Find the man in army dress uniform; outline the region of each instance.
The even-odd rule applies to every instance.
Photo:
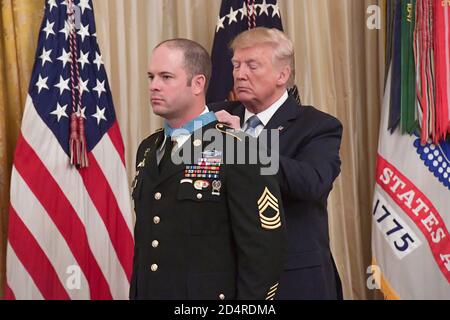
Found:
[[[238,154],[227,157],[231,153],[247,145],[245,157],[250,156],[249,137],[241,132],[236,132],[217,121],[214,114],[209,111],[205,103],[205,94],[211,71],[211,63],[206,50],[196,43],[185,39],[176,39],[163,42],[154,49],[149,68],[149,90],[154,113],[165,118],[165,127],[144,140],[138,149],[136,163],[136,177],[133,183],[133,196],[136,214],[134,263],[129,299],[273,299],[276,295],[282,266],[285,243],[285,225],[279,187],[275,176],[261,174],[261,164],[235,164]],[[173,159],[182,154],[190,160],[181,164]],[[211,147],[211,136],[224,141]]]

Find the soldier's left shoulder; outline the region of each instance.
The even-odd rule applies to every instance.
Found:
[[[141,142],[139,145],[138,150],[138,154],[145,152],[143,151],[149,148],[156,143],[157,143],[158,139],[160,139],[161,134],[163,131],[163,129],[161,128],[159,129],[158,129],[152,134],[147,137],[143,140]]]

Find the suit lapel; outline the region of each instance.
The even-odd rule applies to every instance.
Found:
[[[289,96],[285,103],[278,109],[269,121],[265,128],[266,130],[276,129],[280,130],[280,133],[282,133],[288,128],[292,121],[296,119],[300,116],[302,109],[293,98]]]
[[[147,155],[145,170],[146,173],[149,177],[151,182],[154,183],[159,179],[159,173],[156,154],[164,138],[164,133],[162,130],[161,134],[160,132],[155,140],[155,141],[150,147],[150,151],[148,157]]]
[[[165,167],[163,171],[161,171],[159,175],[158,184],[162,183],[171,177],[179,172],[184,170],[186,164],[182,163],[183,164],[175,164],[171,161],[169,161]],[[190,138],[186,143],[190,143],[191,142]],[[158,169],[159,168],[155,169],[158,170]]]
[[[268,130],[275,129],[279,129],[281,133],[289,126],[291,121],[299,117],[302,111],[302,107],[298,105],[296,101],[290,95],[285,102],[275,113],[269,121],[269,123],[263,128]],[[245,107],[241,104],[232,110],[231,109],[231,114],[240,117],[241,127],[242,128],[244,124],[245,111]]]
[[[237,107],[232,110],[231,114],[239,117],[240,119],[240,127],[242,128],[244,124],[245,112],[245,107],[241,104],[240,103]]]

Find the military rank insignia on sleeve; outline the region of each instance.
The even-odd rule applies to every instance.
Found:
[[[278,288],[278,283],[276,284],[270,288],[267,295],[266,300],[274,300],[274,298],[276,294],[276,292]]]
[[[281,225],[281,220],[278,199],[271,193],[266,186],[262,195],[257,203],[261,222],[261,226],[265,229],[272,230],[279,228]]]

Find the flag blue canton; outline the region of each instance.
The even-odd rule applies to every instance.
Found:
[[[228,0],[222,2],[219,16],[217,21],[214,42],[211,56],[213,64],[212,76],[207,95],[207,101],[208,103],[226,100],[233,88],[232,65],[231,63],[232,53],[228,46],[234,38],[240,33],[249,29],[249,17],[253,15],[247,11],[247,2],[251,3],[253,1],[239,0]],[[280,10],[277,0],[254,0],[254,5],[256,26],[261,27],[276,28],[283,31]]]
[[[70,117],[72,112],[70,29],[67,11],[68,1],[47,0],[45,10],[45,15],[40,31],[34,66],[29,89],[29,94],[39,115],[55,135],[64,151],[69,155]],[[81,98],[81,113],[85,120],[85,131],[87,142],[88,152],[92,150],[116,120],[112,98],[106,72],[96,37],[96,30],[92,0],[75,0],[74,4],[79,8],[79,18],[76,31],[78,63],[79,67]],[[76,96],[80,95],[76,90]]]

